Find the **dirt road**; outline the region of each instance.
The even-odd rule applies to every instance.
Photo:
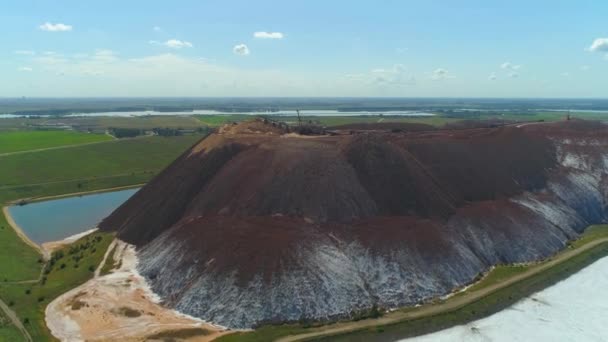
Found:
[[[390,313],[379,319],[370,319],[353,322],[337,323],[315,331],[310,333],[288,336],[279,339],[276,341],[284,342],[299,341],[315,337],[335,335],[373,327],[391,324],[413,319],[417,319],[442,313],[453,311],[478,300],[492,293],[544,271],[554,266],[601,244],[608,242],[608,238],[601,238],[593,241],[581,247],[571,250],[567,250],[557,255],[548,261],[533,267],[525,272],[516,275],[503,282],[496,284],[474,291],[457,296],[439,304],[424,306],[417,310],[408,312],[396,312]]]
[[[23,336],[25,340],[29,342],[33,342],[33,341],[30,335],[19,319],[15,312],[10,309],[8,305],[6,305],[1,299],[0,302],[0,308],[4,313],[18,329],[19,329]]]

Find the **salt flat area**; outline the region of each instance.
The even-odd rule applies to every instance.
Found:
[[[408,342],[467,341],[549,341],[553,342],[562,341],[608,341],[608,325],[605,321],[608,317],[608,294],[605,290],[608,286],[608,257],[605,257],[563,281],[531,296],[500,312],[486,318],[463,325],[426,335],[403,340]]]

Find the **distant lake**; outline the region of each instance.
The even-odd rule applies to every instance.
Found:
[[[252,112],[245,112],[241,111],[233,112],[223,112],[212,110],[194,110],[192,111],[169,112],[147,111],[119,112],[78,113],[63,115],[63,117],[128,117],[151,116],[177,116],[200,115],[231,115],[235,114],[250,115],[272,115],[293,116],[297,115],[296,110],[290,110],[267,112],[260,111]],[[424,117],[435,116],[435,114],[426,112],[416,111],[348,111],[326,110],[303,110],[299,113],[304,116],[359,116],[374,115],[401,116]],[[18,118],[27,117],[30,115],[24,114],[15,115],[13,114],[0,114],[0,119],[5,118]],[[51,115],[37,115],[34,117],[48,117]]]
[[[118,191],[86,195],[32,203],[21,206],[11,206],[8,211],[14,220],[31,240],[38,244],[46,242],[62,240],[68,237],[96,227],[98,223],[133,195],[139,189],[131,189]]]

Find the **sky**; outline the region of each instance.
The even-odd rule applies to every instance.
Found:
[[[377,0],[299,0],[285,1],[145,0],[77,0],[4,0],[0,6],[0,97],[45,97],[166,96],[170,97],[241,96],[495,97],[608,98],[608,1],[514,0],[510,1],[454,0],[399,1]]]

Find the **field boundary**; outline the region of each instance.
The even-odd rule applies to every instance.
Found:
[[[130,138],[123,138],[119,139],[110,135],[108,135],[114,138],[111,140],[106,140],[102,141],[90,142],[78,144],[74,144],[58,146],[42,148],[35,149],[29,150],[0,153],[0,157],[4,157],[9,156],[22,154],[42,152],[52,150],[62,149],[66,149],[84,146],[91,145],[109,143],[115,143],[119,141],[126,140],[131,140],[144,138],[148,136],[141,136]]]

